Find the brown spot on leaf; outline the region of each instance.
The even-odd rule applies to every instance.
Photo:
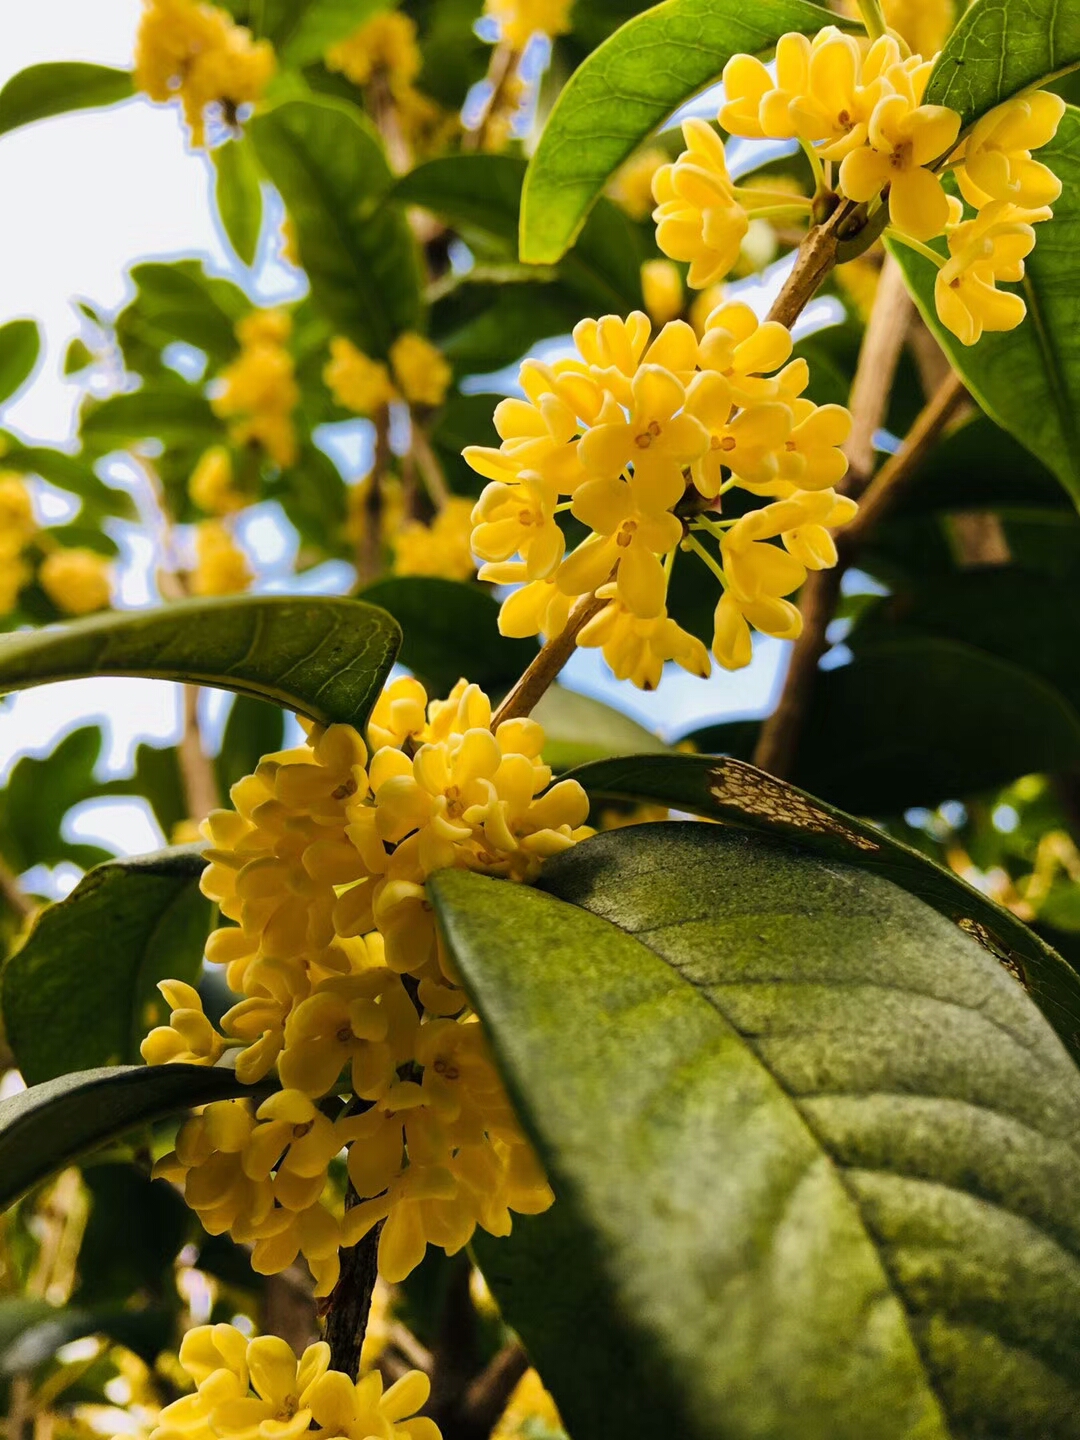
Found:
[[[863,851],[873,852],[881,849],[877,842],[845,825],[840,819],[804,795],[756,768],[734,760],[724,760],[711,771],[710,792],[719,803],[732,806],[744,814],[799,830],[836,837]]]

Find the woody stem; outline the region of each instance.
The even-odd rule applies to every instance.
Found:
[[[571,611],[566,624],[558,634],[549,638],[534,659],[508,693],[492,718],[491,727],[494,731],[505,720],[528,715],[555,679],[574,651],[578,635],[587,623],[603,608],[607,601],[593,592],[580,598]]]

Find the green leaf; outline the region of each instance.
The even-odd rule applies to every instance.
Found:
[[[740,0],[667,0],[624,24],[576,70],[559,95],[528,168],[522,200],[520,258],[529,263],[556,263],[574,241],[607,180],[644,140],[693,95],[716,80],[732,54],[772,50],[781,35],[793,31],[811,34],[829,24],[843,23],[836,15],[803,0],[756,0],[750,9]]]
[[[387,8],[387,0],[266,0],[263,33],[271,39],[280,60],[293,67],[302,67],[320,59],[329,47],[350,34],[376,13]]]
[[[742,1440],[948,1440],[960,1436],[1069,1436],[1080,1412],[1080,1155],[1074,1142],[1080,1075],[1020,986],[982,949],[924,904],[878,875],[715,826],[662,823],[596,837],[547,863],[540,891],[453,869],[428,882],[443,930],[524,1125],[537,1144],[558,1198],[549,1215],[517,1219],[508,1239],[479,1238],[477,1254],[507,1320],[519,1332],[573,1435]]]
[[[114,1161],[89,1165],[82,1172],[91,1207],[79,1250],[78,1282],[71,1299],[74,1306],[98,1307],[119,1304],[136,1295],[151,1297],[158,1304],[177,1303],[175,1272],[177,1256],[186,1239],[200,1228],[175,1187],[162,1181],[155,1182],[136,1164]],[[163,1344],[167,1344],[171,1335],[167,1331]]]
[[[281,194],[296,229],[300,254],[315,300],[335,328],[371,355],[384,357],[397,334],[420,326],[422,311],[419,265],[413,238],[401,208],[379,204],[393,180],[380,141],[359,109],[345,102],[314,98],[287,101],[251,119],[247,129],[263,167]]]
[[[125,1066],[94,1069],[58,1077],[0,1101],[0,1209],[5,1209],[43,1180],[94,1150],[134,1129],[212,1101],[259,1093],[239,1083],[230,1069],[180,1064],[157,1066]]]
[[[14,319],[0,327],[0,402],[6,402],[21,388],[30,377],[37,364],[41,347],[41,337],[37,322],[32,319]]]
[[[212,412],[209,402],[197,387],[181,383],[170,383],[167,388],[148,383],[140,390],[115,395],[101,401],[89,401],[82,414],[80,430],[84,443],[99,455],[122,449],[136,441],[149,438],[159,440],[168,449],[175,447],[200,451],[225,439],[225,426]]]
[[[278,707],[241,694],[233,703],[224,730],[221,749],[215,760],[215,769],[220,790],[224,796],[236,781],[253,772],[263,756],[281,749],[284,741],[284,715]]]
[[[477,154],[438,157],[421,165],[397,182],[393,194],[399,202],[422,206],[466,232],[474,229],[503,243],[510,255],[516,252],[522,191],[526,173],[525,162],[513,156]],[[559,265],[559,274],[568,291],[588,308],[624,311],[641,306],[640,264],[647,257],[640,231],[613,203],[601,197],[584,224],[573,247]]]
[[[60,680],[89,676],[130,675],[207,685],[268,700],[322,723],[348,723],[361,728],[394,660],[400,640],[399,626],[387,613],[351,599],[323,597],[263,596],[176,602],[160,609],[98,616],[41,631],[0,637],[0,693]]]
[[[830,862],[840,861],[869,870],[902,887],[976,939],[1018,978],[1074,1056],[1080,1059],[1080,975],[1010,912],[967,885],[956,874],[872,825],[736,759],[705,756],[667,755],[601,761],[571,772],[591,796],[659,803],[792,842]]]
[[[540,339],[569,333],[582,315],[582,303],[560,283],[536,283],[534,276],[524,269],[513,277],[478,281],[467,276],[432,306],[430,334],[459,375],[490,374],[522,359]]]
[[[432,577],[388,577],[369,585],[360,598],[389,612],[401,626],[404,637],[399,659],[430,686],[433,694],[445,695],[462,675],[492,693],[509,688],[536,654],[536,644],[530,640],[506,639],[499,634],[497,624],[499,606],[485,589],[473,584]]]
[[[108,106],[129,98],[135,93],[130,71],[81,62],[58,62],[33,65],[12,76],[0,91],[0,134],[44,118],[77,110]]]
[[[544,760],[558,770],[609,757],[667,752],[668,747],[655,734],[614,708],[592,697],[555,685],[547,691],[531,712],[533,717],[542,724],[545,734]]]
[[[39,863],[52,866],[66,860],[86,868],[109,858],[108,852],[95,845],[65,840],[61,832],[64,816],[72,806],[99,793],[104,788],[93,776],[100,757],[102,738],[100,727],[93,725],[71,731],[46,757],[22,756],[12,768],[7,785],[0,792],[0,855],[16,875]]]
[[[198,847],[184,847],[148,856],[107,862],[88,872],[67,898],[42,910],[21,947],[10,957],[2,976],[3,1019],[8,1042],[27,1083],[36,1084],[73,1071],[139,1061],[139,1045],[152,1026],[167,1023],[168,1009],[156,988],[158,981],[173,977],[193,984],[201,968],[203,947],[212,922],[212,908],[198,890],[204,864]]]
[[[174,262],[147,262],[133,266],[130,273],[137,294],[116,318],[116,334],[129,367],[139,373],[148,371],[143,352],[148,348],[154,357],[154,370],[160,369],[160,351],[179,340],[204,352],[214,367],[222,366],[234,358],[240,348],[235,332],[236,322],[249,312],[252,306],[243,291],[230,281],[207,274],[199,261],[186,260]],[[170,382],[176,384],[172,372],[168,372]]]
[[[210,152],[216,170],[215,203],[225,232],[235,252],[246,266],[253,266],[262,227],[263,208],[260,173],[251,147],[242,140],[230,140]]]
[[[100,479],[87,459],[48,447],[25,445],[10,433],[0,432],[0,469],[12,470],[18,473],[35,475],[79,497],[83,502],[83,510],[79,513],[95,517],[114,516],[127,520],[137,520],[138,512],[129,494],[106,484]]]
[[[65,351],[62,369],[65,377],[79,374],[95,362],[95,356],[79,336],[74,336],[69,343]]]
[[[1037,244],[1028,258],[1022,292],[1029,308],[1025,321],[1011,332],[985,334],[974,347],[965,347],[938,322],[934,302],[935,269],[928,260],[890,242],[921,313],[980,406],[1049,467],[1080,506],[1080,431],[1076,422],[1080,403],[1080,289],[1077,257],[1080,252],[1080,110],[1068,108],[1055,138],[1038,155],[1063,180],[1063,193],[1055,205],[1053,219],[1036,226]],[[1010,17],[1020,11],[1009,7]]]
[[[6,1346],[0,1340],[0,1373],[7,1375],[25,1373],[49,1362],[59,1348],[78,1339],[99,1334],[131,1350],[152,1367],[162,1350],[169,1348],[174,1338],[176,1318],[174,1313],[157,1307],[128,1309],[117,1306],[89,1309],[66,1306],[57,1308],[41,1301],[45,1309]],[[121,1248],[115,1245],[112,1257],[114,1263],[121,1255]],[[0,1300],[0,1307],[8,1307],[21,1302]],[[80,1250],[80,1266],[85,1252]]]
[[[1002,4],[997,0],[974,0],[960,19],[938,57],[927,86],[925,102],[948,106],[959,113],[964,131],[989,110],[1020,91],[1035,87],[1080,65],[1080,14],[1075,7],[1055,0],[1026,0],[1021,4]]]

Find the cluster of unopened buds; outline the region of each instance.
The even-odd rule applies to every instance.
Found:
[[[1040,90],[1011,99],[982,117],[958,145],[961,117],[953,109],[922,102],[936,57],[924,60],[889,33],[872,42],[828,26],[811,39],[797,32],[781,37],[772,69],[750,55],[734,55],[723,72],[725,102],[718,113],[719,125],[733,135],[749,139],[798,140],[811,163],[819,193],[870,207],[888,206],[891,235],[940,267],[934,296],[940,321],[968,346],[985,332],[1015,328],[1025,315],[1023,298],[996,285],[1023,279],[1025,258],[1035,244],[1034,224],[1049,219],[1062,185],[1050,169],[1031,155],[1053,138],[1066,106],[1058,96]],[[723,279],[734,267],[751,218],[810,215],[814,201],[733,183],[721,139],[705,121],[693,118],[682,125],[687,149],[653,175],[658,244],[667,256],[689,263],[689,285],[699,289]],[[942,180],[951,171],[961,195],[949,194]],[[945,236],[947,256],[926,243]],[[976,213],[967,219],[960,195]]]
[[[722,587],[714,618],[712,656],[727,670],[747,665],[751,657],[750,627],[787,639],[798,635],[802,620],[788,597],[812,570],[836,564],[836,551],[830,530],[849,521],[857,507],[834,489],[848,466],[840,447],[850,434],[851,416],[841,405],[817,405],[804,397],[810,374],[805,359],[791,359],[792,335],[778,322],[760,323],[748,305],[730,301],[710,313],[701,339],[687,322],[671,321],[654,336],[644,313],[582,321],[574,331],[577,355],[550,365],[526,360],[519,373],[524,398],[501,401],[494,414],[501,447],[469,447],[464,453],[470,465],[489,481],[474,509],[473,549],[484,561],[479,578],[519,586],[503,603],[499,626],[505,635],[557,634],[565,625],[575,598],[594,592],[606,604],[580,631],[578,644],[599,647],[617,676],[654,689],[667,659],[702,677],[710,672],[709,652],[667,613],[668,586],[677,553],[688,550],[704,562]],[[592,532],[568,554],[557,516],[566,510]],[[722,516],[723,499],[736,489],[743,498],[735,517]],[[770,502],[747,509],[750,496]]]
[[[160,987],[173,1013],[142,1045],[147,1063],[232,1064],[242,1083],[255,1085],[275,1072],[282,1088],[264,1098],[211,1103],[186,1122],[156,1172],[177,1182],[209,1232],[252,1244],[252,1264],[259,1273],[278,1273],[303,1253],[324,1296],[339,1274],[339,1248],[353,1245],[382,1221],[378,1268],[387,1281],[401,1280],[422,1260],[428,1242],[454,1253],[468,1243],[477,1225],[495,1234],[509,1233],[512,1212],[537,1213],[553,1200],[544,1175],[516,1121],[440,938],[423,882],[436,870],[457,866],[517,881],[534,880],[544,859],[583,839],[589,801],[576,781],[555,782],[541,758],[544,731],[532,719],[509,719],[492,730],[491,704],[477,687],[460,681],[446,701],[429,704],[420,682],[404,678],[389,685],[372,713],[367,740],[349,726],[313,727],[306,745],[265,757],[230,793],[234,808],[210,814],[203,888],[229,922],[207,941],[206,959],[224,966],[228,987],[240,997],[215,1030],[191,985],[168,980]],[[360,1202],[343,1211],[326,1179],[332,1160],[347,1148],[347,1172]]]
[[[250,1339],[229,1323],[197,1326],[184,1335],[179,1354],[181,1365],[197,1388],[165,1407],[149,1440],[253,1440],[298,1440],[305,1435],[324,1440],[442,1440],[436,1422],[417,1414],[430,1397],[430,1381],[422,1371],[409,1371],[384,1391],[381,1373],[375,1369],[357,1381],[330,1367],[331,1352],[325,1341],[308,1346],[299,1360],[285,1340],[271,1335]]]

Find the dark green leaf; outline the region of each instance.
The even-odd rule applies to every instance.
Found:
[[[437,415],[430,437],[451,488],[455,493],[478,496],[485,482],[462,458],[462,450],[469,445],[499,445],[500,439],[495,429],[493,419],[494,409],[503,396],[481,393],[468,395],[452,394]]]
[[[492,373],[522,359],[540,339],[569,333],[582,315],[582,304],[559,283],[537,283],[527,273],[524,282],[484,281],[465,279],[432,306],[431,335],[460,375]]]
[[[788,844],[703,825],[664,823],[597,837],[547,863],[540,892],[456,869],[428,882],[451,952],[488,1031],[498,1064],[559,1195],[551,1215],[516,1221],[511,1237],[476,1246],[490,1286],[544,1377],[572,1434],[630,1439],[676,1434],[689,1440],[904,1440],[972,1436],[1076,1436],[1080,1401],[1080,1155],[1075,1142],[1080,1075],[1022,989],[996,961],[931,909],[878,875],[809,855]]]
[[[225,232],[235,252],[245,265],[253,266],[261,233],[263,212],[260,173],[251,147],[242,140],[230,140],[210,152],[216,169],[215,202]]]
[[[91,1208],[80,1248],[78,1282],[71,1299],[74,1305],[98,1307],[125,1302],[135,1295],[160,1304],[177,1301],[174,1271],[177,1255],[190,1233],[198,1228],[180,1193],[165,1181],[152,1181],[145,1171],[128,1162],[106,1162],[84,1167],[83,1178]],[[170,1337],[168,1330],[162,1343],[167,1344]]]
[[[33,474],[79,497],[83,502],[83,513],[92,516],[114,516],[127,520],[138,519],[138,513],[129,494],[106,484],[98,477],[89,461],[80,456],[73,456],[49,447],[26,445],[10,434],[0,432],[0,467],[22,474]]]
[[[189,818],[189,813],[180,765],[178,748],[171,746],[158,747],[139,742],[135,751],[133,775],[108,781],[100,787],[100,793],[107,795],[136,795],[147,799],[164,836],[170,837],[179,823]]]
[[[525,163],[513,156],[465,154],[438,158],[421,165],[397,182],[393,195],[402,202],[422,206],[467,232],[474,229],[503,243],[510,255],[516,252],[522,189],[526,172]],[[647,257],[638,228],[613,204],[602,197],[591,213],[573,247],[559,265],[559,274],[568,292],[589,309],[623,311],[641,306],[640,263]]]
[[[158,610],[109,614],[34,633],[0,637],[0,693],[59,680],[89,676],[132,675],[202,684],[271,701],[322,723],[342,722],[362,726],[393,662],[401,638],[398,624],[384,612],[349,598],[262,596],[177,602]]]
[[[71,1307],[53,1307],[42,1301],[46,1308],[34,1323],[29,1324],[7,1347],[0,1344],[0,1372],[9,1375],[27,1372],[47,1363],[59,1348],[80,1338],[100,1334],[130,1349],[150,1366],[174,1340],[175,1314],[159,1308],[129,1309],[117,1307],[86,1309]],[[4,1301],[0,1306],[18,1302]],[[112,1259],[119,1258],[115,1249]]]
[[[116,335],[131,369],[144,374],[147,368],[139,356],[148,347],[155,357],[155,368],[160,368],[160,351],[178,341],[203,351],[215,367],[224,365],[236,355],[239,347],[235,332],[236,322],[251,310],[250,301],[233,282],[207,274],[199,261],[187,260],[166,263],[149,261],[132,267],[131,274],[137,293],[116,319]]]
[[[278,57],[289,66],[301,67],[319,59],[330,46],[349,35],[377,12],[386,8],[386,0],[265,0],[263,33],[273,41]]]
[[[989,110],[1020,91],[1035,87],[1080,65],[1080,11],[1057,0],[1023,0],[1023,4],[1002,4],[997,0],[975,0],[962,16],[940,53],[927,86],[925,102],[948,106],[959,113],[965,130]]]
[[[5,1208],[47,1177],[132,1129],[179,1113],[196,1106],[256,1091],[239,1083],[231,1070],[171,1063],[163,1066],[127,1066],[97,1069],[61,1076],[0,1101],[0,1208]]]
[[[347,336],[368,353],[384,357],[397,334],[419,326],[422,311],[418,260],[412,235],[401,209],[379,203],[393,181],[380,141],[360,111],[346,102],[315,98],[287,101],[253,119],[247,128],[264,169],[280,192],[296,228],[302,263],[311,284],[313,298],[339,332]]]
[[[0,851],[8,867],[17,874],[37,864],[54,865],[66,860],[83,867],[93,866],[108,858],[108,852],[95,845],[65,840],[60,831],[65,814],[72,806],[97,794],[104,788],[93,776],[100,757],[102,733],[96,725],[76,729],[64,737],[47,757],[23,756],[14,764],[5,788],[0,791]]]
[[[40,354],[41,338],[37,321],[30,319],[14,319],[0,326],[0,402],[6,401],[22,387],[34,371]]]
[[[2,998],[5,1033],[18,1065],[30,1085],[75,1071],[139,1061],[139,1045],[152,1026],[167,1023],[168,1008],[156,988],[158,981],[173,977],[193,984],[202,965],[203,946],[212,922],[212,907],[198,889],[204,863],[197,847],[187,847],[103,864],[88,872],[68,897],[44,909],[2,973]]]
[[[230,710],[223,736],[221,750],[214,761],[220,791],[225,796],[236,781],[253,772],[262,757],[282,748],[284,736],[284,714],[277,706],[246,696],[237,696]]]
[[[397,619],[404,634],[400,660],[429,684],[434,694],[445,695],[462,675],[488,691],[507,689],[537,652],[533,641],[502,638],[497,630],[498,604],[477,585],[431,577],[388,577],[367,587],[361,594],[366,603],[379,606]]]
[[[812,34],[838,17],[804,0],[756,0],[751,9],[739,0],[667,0],[623,25],[578,68],[560,94],[529,166],[522,200],[521,258],[530,263],[555,263],[572,244],[609,177],[632,152],[685,101],[718,77],[732,54],[769,51],[784,32],[796,31]]]
[[[985,334],[974,347],[965,347],[937,322],[933,291],[936,272],[931,262],[903,247],[893,248],[919,308],[971,392],[988,415],[1045,462],[1080,506],[1080,431],[1076,425],[1080,402],[1080,288],[1076,284],[1080,234],[1080,110],[1068,109],[1056,137],[1038,155],[1061,178],[1064,188],[1051,220],[1036,227],[1037,245],[1027,260],[1023,294],[1029,308],[1026,320],[1011,332]],[[1020,12],[1010,6],[1010,18]]]
[[[84,109],[108,106],[129,98],[135,93],[130,71],[81,62],[57,62],[30,66],[11,77],[0,91],[0,134],[53,115]]]
[[[701,756],[670,755],[614,759],[584,766],[572,773],[591,796],[660,803],[794,842],[830,862],[836,860],[871,870],[910,892],[980,942],[1018,976],[1071,1052],[1080,1059],[1080,976],[1011,913],[967,885],[957,875],[883,831],[736,759]]]

